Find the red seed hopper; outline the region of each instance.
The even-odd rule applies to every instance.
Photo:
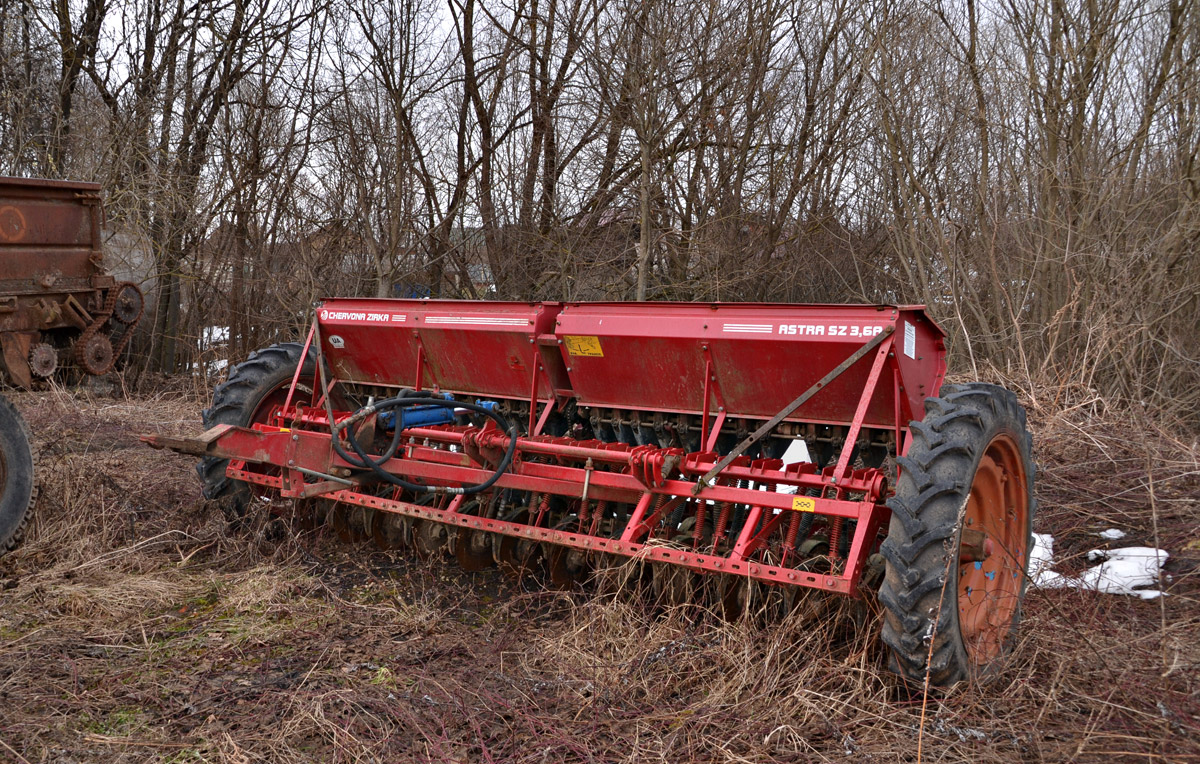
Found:
[[[538,573],[556,586],[637,584],[666,606],[702,602],[733,614],[759,608],[785,615],[802,586],[852,596],[876,585],[887,614],[883,635],[898,673],[944,685],[993,670],[1009,646],[1024,589],[1033,512],[1031,446],[1023,411],[1009,391],[987,384],[945,386],[945,335],[920,307],[839,305],[493,302],[332,299],[321,304],[306,343],[271,346],[234,368],[203,415],[208,431],[194,441],[148,436],[150,443],[204,456],[198,467],[208,495],[240,514],[253,494],[296,499],[299,510],[329,521],[348,538],[370,536],[383,546],[413,546],[419,555],[451,554],[469,571],[496,564],[515,574]]]

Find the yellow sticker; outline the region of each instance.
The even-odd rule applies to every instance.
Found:
[[[815,512],[815,503],[814,499],[806,497],[800,497],[798,496],[793,498],[792,507],[793,510],[804,512]]]
[[[562,338],[570,356],[578,356],[603,357],[603,353],[600,341],[597,336],[574,336],[568,335]]]

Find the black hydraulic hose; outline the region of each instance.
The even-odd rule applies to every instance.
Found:
[[[355,447],[356,452],[361,456],[361,460],[352,457],[340,449],[336,449],[340,455],[353,466],[361,468],[369,468],[371,460],[377,465],[381,465],[393,458],[402,439],[402,428],[395,426],[391,442],[385,452],[378,459],[372,460],[360,449]],[[363,408],[334,428],[335,435],[350,424],[354,423],[376,412],[390,410],[395,407],[384,405],[395,399],[386,399],[378,404]],[[427,399],[429,396],[423,396],[411,390],[406,390],[401,392],[397,399],[406,399],[418,397]],[[353,435],[353,431],[348,431],[348,438],[354,447],[357,442]],[[437,401],[445,403],[444,399],[438,398]],[[365,410],[370,407],[370,411]]]
[[[332,444],[335,451],[343,460],[354,466],[367,468],[387,482],[417,493],[437,493],[464,495],[479,493],[490,488],[510,466],[515,454],[517,435],[516,427],[498,413],[486,407],[473,403],[421,396],[401,396],[384,400],[360,409],[347,419],[332,425]],[[401,422],[397,421],[392,440],[384,454],[376,459],[367,454],[355,436],[351,425],[377,412],[397,410],[416,405],[431,405],[454,409],[463,408],[488,416],[509,435],[509,443],[504,455],[492,475],[485,481],[475,485],[455,487],[432,486],[408,482],[382,469],[382,465],[393,457],[402,439]],[[359,458],[353,457],[344,450],[339,442],[339,436],[344,432],[349,444]]]

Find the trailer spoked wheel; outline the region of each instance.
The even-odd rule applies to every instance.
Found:
[[[886,612],[882,638],[890,648],[892,669],[911,681],[945,687],[962,680],[986,678],[998,671],[1012,643],[1025,591],[1034,512],[1032,447],[1024,411],[1012,393],[995,385],[977,384],[943,386],[940,397],[926,399],[926,418],[910,424],[913,440],[907,455],[898,460],[901,471],[894,497],[887,502],[892,511],[888,537],[880,547],[887,566],[879,596]]]
[[[207,430],[221,423],[245,427],[266,421],[273,408],[284,404],[303,349],[300,343],[280,343],[252,353],[248,360],[234,367],[226,380],[215,388],[211,407],[202,411],[202,423]],[[229,479],[226,475],[228,460],[209,457],[201,460],[196,466],[206,498],[219,501],[222,509],[230,520],[241,519],[251,498],[251,491],[247,484]],[[316,367],[315,354],[310,351],[303,364],[296,396],[312,396]]]
[[[23,540],[37,495],[37,491],[29,431],[23,419],[11,402],[0,396],[0,557],[16,548]]]

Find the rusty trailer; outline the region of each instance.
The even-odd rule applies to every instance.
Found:
[[[137,284],[117,281],[103,269],[102,254],[103,210],[98,183],[0,177],[0,361],[11,383],[28,389],[36,378],[50,378],[64,363],[73,363],[90,376],[108,373],[131,336],[143,312],[144,299]]]

